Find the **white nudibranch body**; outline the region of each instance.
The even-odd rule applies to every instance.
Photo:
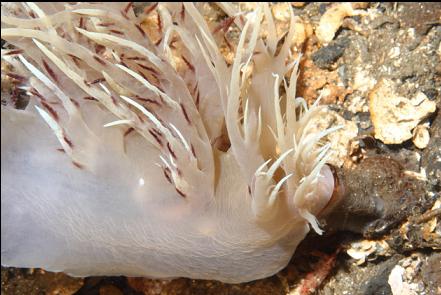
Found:
[[[1,262],[6,266],[43,268],[52,271],[62,271],[75,276],[102,275],[145,276],[155,278],[184,277],[232,282],[243,282],[270,276],[285,267],[299,243],[311,228],[321,233],[316,217],[329,201],[334,187],[333,176],[326,163],[330,147],[319,142],[331,130],[313,132],[312,120],[322,108],[316,103],[308,109],[304,100],[295,97],[298,62],[289,61],[295,21],[291,10],[291,25],[283,41],[279,42],[268,4],[260,4],[257,10],[244,17],[233,5],[220,4],[231,24],[241,31],[232,65],[228,65],[219,48],[224,39],[224,30],[213,30],[205,21],[198,4],[160,4],[148,13],[158,13],[158,30],[163,38],[153,42],[143,29],[130,4],[107,3],[101,4],[21,3],[2,6],[2,38],[12,45],[14,49],[2,49],[2,61],[12,65],[14,72],[9,76],[32,98],[24,110],[1,106]],[[269,34],[262,40],[261,30],[265,28]],[[283,95],[278,94],[280,86],[284,87]]]

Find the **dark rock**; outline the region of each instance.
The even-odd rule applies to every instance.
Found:
[[[372,128],[372,124],[370,118],[370,113],[368,112],[360,112],[355,115],[355,120],[361,130],[359,130],[360,134],[365,133],[367,133],[367,130]]]
[[[322,3],[321,5],[320,3],[319,10],[320,15],[322,15],[326,12],[327,8],[328,5],[326,3]]]
[[[338,71],[338,74],[340,78],[346,87],[347,85],[348,87],[348,79],[347,70],[345,66],[343,65],[339,67],[337,71]]]
[[[136,16],[138,16],[143,13],[144,8],[151,4],[150,2],[134,2],[133,4],[133,8]]]
[[[421,35],[425,35],[429,30],[432,27],[440,24],[441,14],[441,2],[417,2],[419,3],[411,2],[398,3],[402,8],[398,10],[398,17],[403,28],[414,28],[416,33]]]
[[[434,253],[429,257],[427,258],[427,262],[423,265],[421,271],[421,275],[426,286],[426,294],[436,294],[439,290],[439,286],[441,286],[441,253]]]
[[[390,16],[384,15],[380,15],[371,22],[370,27],[373,29],[377,29],[381,28],[386,25],[390,25],[393,29],[397,29],[399,28],[399,24],[398,20]]]
[[[320,68],[325,69],[330,69],[337,59],[342,56],[349,42],[349,38],[342,38],[335,41],[326,46],[321,48],[314,53],[313,52],[312,58],[313,62]]]
[[[385,262],[384,262],[380,269],[377,271],[376,275],[371,278],[366,285],[362,293],[364,295],[392,295],[392,291],[390,286],[388,283],[388,279],[389,275],[393,268],[399,260],[399,256],[397,256]]]
[[[425,208],[425,195],[423,182],[404,174],[404,168],[399,162],[385,157],[373,157],[364,160],[354,168],[338,172],[338,179],[342,186],[343,196],[332,201],[324,213],[328,228],[334,230],[346,230],[361,233],[368,238],[378,237],[385,234],[404,219],[409,216],[421,213]]]
[[[427,177],[430,184],[439,188],[441,187],[441,138],[441,116],[439,111],[435,118],[430,129],[431,138],[428,145],[424,150],[422,156],[422,165],[426,170]]]
[[[433,88],[429,88],[424,90],[423,89],[423,93],[431,100],[435,100],[438,95],[438,93],[437,89]]]
[[[39,269],[13,268],[7,268],[1,267],[1,277],[2,281],[1,286],[1,294],[27,294],[31,295],[50,294],[73,294],[83,286],[83,279],[70,277],[63,273],[46,272]]]
[[[122,291],[116,287],[112,285],[103,285],[105,286],[101,286],[99,291],[99,295],[123,295]]]

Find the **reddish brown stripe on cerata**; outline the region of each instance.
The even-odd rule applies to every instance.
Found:
[[[181,56],[183,60],[191,71],[194,72],[195,72],[195,69],[193,65],[182,55]]]
[[[196,158],[196,155],[195,150],[193,145],[191,143],[191,151],[194,157]]]
[[[149,129],[148,131],[161,147],[163,147],[163,144],[161,140],[157,134],[151,130]]]
[[[12,50],[4,54],[6,56],[11,55],[22,54],[24,51],[20,49],[15,49],[17,50]]]
[[[73,144],[71,140],[64,134],[63,133],[63,138],[66,143],[68,144],[70,148],[73,148]]]
[[[71,102],[78,108],[80,107],[80,105],[77,101],[72,98],[70,98]]]
[[[144,61],[148,60],[147,59],[143,57],[135,56],[131,57],[125,57],[125,59],[129,60],[140,61],[138,60]],[[122,56],[121,57],[122,59]]]
[[[13,73],[8,73],[5,75],[9,76],[9,77],[21,82],[25,81],[26,78],[23,76]]]
[[[196,82],[194,87],[192,91],[192,94],[195,94],[197,89],[198,89],[198,82]]]
[[[54,120],[58,122],[59,121],[59,117],[56,111],[47,103],[43,100],[40,101],[42,105],[43,105],[45,109],[47,109],[52,116]]]
[[[164,168],[163,171],[165,178],[167,179],[170,184],[172,184],[172,180],[170,175],[170,171],[169,168]]]
[[[72,161],[73,165],[80,169],[84,169],[84,166],[79,163],[75,161]]]
[[[144,11],[145,14],[147,15],[153,11],[158,5],[158,3],[157,3],[150,5],[151,6],[145,8]]]
[[[141,27],[140,25],[136,24],[135,25],[135,26],[140,33],[141,33],[143,37],[146,37],[146,35],[144,31]]]
[[[119,35],[123,35],[125,34],[121,31],[113,29],[109,30],[111,32]]]
[[[163,136],[161,132],[155,128],[151,128],[153,129],[149,129],[160,137],[162,137]]]
[[[178,40],[176,37],[173,37],[169,44],[169,47],[173,49],[176,49],[176,45],[175,45]]]
[[[91,84],[89,85],[100,83],[105,81],[105,78],[100,78],[96,79],[92,81],[87,83],[87,84]]]
[[[123,11],[127,14],[129,10],[133,7],[133,2],[129,2],[126,6]]]
[[[179,195],[183,197],[184,198],[188,197],[181,191],[177,188],[175,186],[175,189]]]
[[[51,77],[54,81],[55,80],[58,84],[59,82],[58,78],[55,73],[50,67],[44,59],[42,59],[43,65],[46,71]]]
[[[140,63],[136,63],[137,65],[146,70],[156,75],[159,75],[158,71],[151,67],[144,65]]]
[[[79,24],[79,28],[84,29],[85,29],[84,20],[84,18],[82,17],[80,17]]]
[[[200,92],[198,89],[195,105],[196,103],[196,106],[199,110],[200,96]]]
[[[125,62],[121,60],[120,63],[122,65],[127,68],[130,68]]]
[[[148,80],[148,79],[145,74],[140,71],[137,71],[137,73],[139,73],[144,79],[145,80],[149,81]]]
[[[80,60],[80,58],[72,54],[66,54],[69,56],[73,59]]]
[[[126,13],[122,10],[121,9],[120,14],[127,20],[129,20],[129,18]]]
[[[136,113],[137,118],[139,119],[141,123],[145,123],[145,119],[138,113]]]
[[[162,40],[162,36],[158,41],[153,44],[156,46],[158,46],[161,42]]]
[[[65,150],[61,148],[57,148],[56,150],[60,152],[65,153]]]
[[[162,32],[162,22],[160,14],[158,12],[157,17],[158,29],[161,34]]]
[[[158,80],[158,84],[156,85],[155,86],[162,92],[158,94],[161,99],[162,102],[164,102],[164,98],[163,98],[161,93],[165,93],[164,88],[161,87],[159,79]]]
[[[104,52],[106,48],[105,46],[98,44],[96,45],[95,46],[95,52],[96,54],[100,54]]]
[[[172,149],[169,142],[167,142],[167,148],[171,155],[176,161],[176,158],[177,160],[176,155]]]
[[[125,137],[129,135],[129,134],[135,130],[133,129],[135,128],[131,127],[129,128],[124,132],[123,137]]]
[[[242,25],[245,25],[245,19],[243,15],[240,15],[240,20]]]
[[[88,100],[97,101],[97,99],[91,96],[87,96],[83,97],[84,100]]]
[[[77,57],[71,54],[68,54],[68,56],[70,56],[77,67],[79,67],[79,64],[80,58]]]
[[[187,122],[187,123],[191,125],[191,122],[184,106],[181,102],[180,105],[180,106],[184,116]]]
[[[111,98],[114,105],[117,105],[117,101],[115,97],[112,95],[111,94]]]
[[[136,99],[141,100],[141,101],[153,104],[160,106],[161,104],[158,102],[152,99],[148,98],[141,98],[143,97],[136,96]]]
[[[29,92],[33,95],[38,97],[42,100],[46,100],[35,88],[31,88]]]
[[[99,23],[98,26],[105,27],[107,27],[115,25],[115,23],[113,22],[106,22],[102,23]]]
[[[95,55],[93,55],[93,58],[102,65],[106,65],[105,61],[103,60],[99,57]]]
[[[185,9],[184,4],[181,4],[181,9],[180,14],[182,21],[185,21]]]

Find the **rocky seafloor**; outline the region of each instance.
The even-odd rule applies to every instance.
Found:
[[[354,3],[352,12],[340,4],[293,2],[289,4],[273,4],[272,9],[278,31],[283,33],[289,18],[287,5],[291,5],[298,18],[297,51],[303,53],[297,95],[311,102],[321,93],[324,101],[335,113],[319,124],[343,124],[346,128],[334,135],[336,155],[333,164],[349,171],[347,182],[351,189],[361,192],[360,198],[378,194],[392,201],[391,214],[387,214],[360,235],[345,231],[330,231],[322,237],[312,233],[302,242],[288,267],[272,277],[247,283],[234,285],[211,281],[183,279],[167,280],[153,280],[141,278],[111,277],[72,278],[61,273],[52,273],[37,269],[1,268],[2,294],[254,294],[441,294],[441,115],[439,111],[441,104],[441,3]],[[208,19],[220,19],[219,10],[207,3]],[[334,28],[334,32],[321,32],[327,21]],[[242,4],[242,10],[253,10],[253,4]],[[233,40],[235,35],[232,27],[230,34]],[[142,3],[134,7],[143,10]]]

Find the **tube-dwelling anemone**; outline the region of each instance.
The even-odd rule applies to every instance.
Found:
[[[154,278],[184,277],[232,282],[242,282],[270,276],[286,266],[297,246],[311,228],[322,233],[315,216],[328,204],[334,187],[333,175],[326,163],[330,147],[319,142],[330,130],[316,132],[311,123],[323,108],[316,103],[309,108],[304,100],[295,96],[299,61],[290,58],[295,21],[292,10],[289,30],[283,40],[278,40],[269,4],[260,4],[255,11],[245,16],[234,5],[218,4],[240,33],[232,65],[226,62],[219,48],[224,32],[209,27],[200,11],[199,4],[160,4],[153,7],[158,14],[159,41],[153,42],[143,29],[130,4],[105,3],[99,4],[24,3],[2,5],[2,36],[14,49],[2,49],[2,59],[14,68],[8,75],[32,98],[24,111],[2,105],[1,122],[1,205],[1,259],[3,265],[21,267],[40,267],[53,271],[63,271],[75,276],[102,275],[146,276]],[[264,28],[268,33],[264,39],[261,33]],[[228,143],[218,148],[221,139]],[[172,50],[179,43],[180,51]]]

